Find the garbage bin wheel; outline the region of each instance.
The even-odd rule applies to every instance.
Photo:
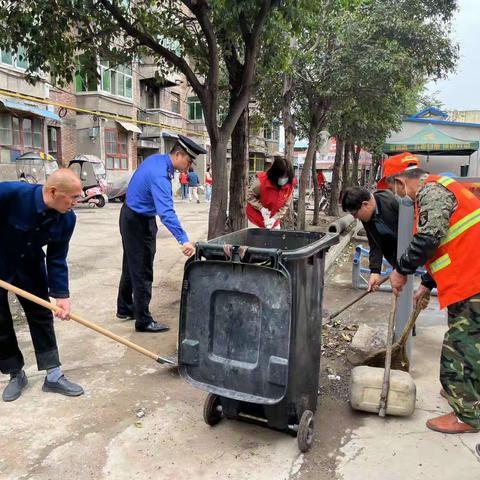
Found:
[[[213,394],[209,393],[207,397],[204,404],[203,415],[204,420],[208,425],[213,426],[217,424],[221,420],[222,416],[222,408],[220,398],[218,395]]]
[[[311,446],[313,441],[314,429],[314,419],[313,412],[309,410],[305,410],[302,415],[299,424],[297,436],[297,441],[300,451],[305,452],[309,450]]]

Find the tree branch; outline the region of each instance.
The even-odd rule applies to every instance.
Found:
[[[245,61],[243,66],[242,85],[238,93],[236,101],[231,106],[230,113],[225,120],[221,128],[224,133],[229,135],[233,129],[242,111],[247,107],[251,92],[255,73],[256,59],[258,52],[261,32],[268,14],[272,7],[272,0],[263,0],[260,8],[258,12],[251,32],[248,36],[248,40],[245,44]]]
[[[210,8],[208,4],[205,0],[182,0],[182,2],[195,16],[205,36],[208,48],[209,68],[209,82],[210,86],[217,85],[219,77],[219,68],[218,47],[214,27],[208,16],[208,12]]]
[[[128,21],[123,15],[122,11],[118,7],[107,0],[98,0],[101,5],[108,11],[123,30],[130,36],[137,39],[143,45],[149,48],[164,58],[168,62],[177,68],[184,74],[194,90],[200,98],[205,98],[205,86],[200,82],[195,74],[188,64],[184,59],[179,57],[170,50],[164,47],[148,33],[141,30]]]

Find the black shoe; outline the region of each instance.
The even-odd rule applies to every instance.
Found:
[[[134,317],[133,313],[124,314],[116,313],[116,317],[119,319],[124,320],[133,320],[134,318]]]
[[[4,390],[2,395],[3,401],[8,402],[14,401],[20,397],[23,389],[24,389],[28,382],[27,376],[23,370],[17,374],[12,376],[8,384]]]
[[[42,389],[45,392],[49,392],[62,394],[68,396],[79,396],[85,393],[81,386],[71,382],[63,375],[62,375],[57,382],[51,382],[45,379]]]
[[[158,323],[153,320],[146,324],[135,325],[135,330],[138,332],[155,332],[153,333],[169,331],[170,327],[164,324]]]

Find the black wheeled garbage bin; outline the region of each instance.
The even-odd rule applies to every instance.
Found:
[[[297,435],[299,450],[306,451],[311,445],[313,433],[313,416],[317,404],[320,354],[322,308],[325,256],[329,247],[338,242],[338,235],[308,232],[255,229],[246,229],[198,244],[195,259],[186,265],[182,289],[179,337],[179,369],[182,376],[191,384],[209,393],[204,406],[204,420],[212,426],[223,417],[258,422],[269,427]]]

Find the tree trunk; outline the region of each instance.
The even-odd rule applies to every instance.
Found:
[[[319,123],[316,119],[314,114],[309,131],[309,143],[304,164],[300,178],[299,187],[299,194],[297,214],[297,225],[300,230],[305,230],[306,226],[306,219],[305,200],[308,183],[317,146],[317,139],[319,131]]]
[[[288,75],[285,75],[283,92],[282,97],[282,120],[284,128],[285,142],[285,157],[293,166],[293,156],[296,131],[295,124],[291,110],[291,106],[293,95],[293,84],[292,77]],[[293,201],[293,194],[289,207],[281,222],[282,229],[295,229],[295,223]]]
[[[361,146],[360,145],[354,146],[356,145],[352,145],[352,168],[351,181],[351,185],[356,186],[358,186],[359,182],[358,182],[359,160],[361,150]]]
[[[318,225],[319,219],[319,204],[320,202],[318,181],[316,169],[316,151],[312,163],[312,179],[314,195],[314,211],[313,216],[312,225]]]
[[[376,183],[375,180],[378,169],[379,170],[381,162],[381,156],[375,153],[372,157],[372,162],[371,166],[367,183],[367,185],[369,188],[373,186]]]
[[[228,218],[226,227],[227,231],[233,232],[247,227],[246,210],[246,200],[249,150],[248,139],[249,138],[248,131],[249,118],[248,108],[243,111],[232,133],[231,140],[231,162],[229,196]]]
[[[344,156],[343,160],[342,181],[342,191],[344,191],[350,184],[349,170],[350,164],[350,159],[351,145],[347,141],[344,145]]]
[[[213,184],[212,195],[212,199],[210,207],[208,230],[208,240],[225,234],[227,204],[228,182],[228,174],[226,164],[227,140],[220,136],[220,140],[215,141],[211,139],[212,169]]]
[[[293,164],[293,156],[296,131],[295,125],[291,110],[291,106],[293,95],[293,84],[292,77],[288,75],[285,75],[282,102],[282,118],[285,135],[285,158]]]
[[[339,210],[338,205],[340,186],[340,169],[342,164],[344,145],[344,141],[337,136],[336,143],[336,151],[334,165],[333,169],[331,187],[330,204],[329,206],[328,215],[335,216],[339,216]]]

